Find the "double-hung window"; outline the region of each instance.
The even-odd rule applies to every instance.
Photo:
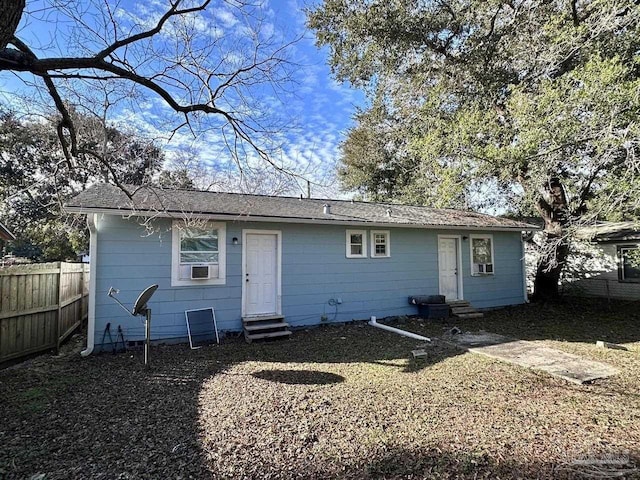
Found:
[[[226,240],[226,227],[225,223],[207,222],[195,222],[191,225],[182,221],[174,221],[172,228],[172,286],[203,285],[225,284],[226,262],[225,248]]]
[[[346,258],[366,258],[367,254],[366,231],[364,230],[346,230]]]
[[[619,269],[619,281],[624,282],[640,283],[640,247],[636,245],[624,245],[618,247]]]
[[[473,276],[488,275],[494,275],[494,262],[493,239],[492,235],[471,235],[470,240],[471,271]]]
[[[368,235],[366,230],[347,229],[346,232],[346,258],[367,258],[369,253],[371,258],[383,258],[390,257],[390,232],[387,230],[371,230]]]
[[[390,257],[390,236],[389,231],[371,230],[371,258],[379,258]]]

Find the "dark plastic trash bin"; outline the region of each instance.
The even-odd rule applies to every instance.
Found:
[[[421,295],[417,296],[409,296],[409,303],[414,305],[427,304],[445,304],[446,302],[445,296],[441,295]]]
[[[436,304],[430,303],[428,304],[419,304],[418,307],[419,315],[428,319],[449,319],[449,305],[445,304]]]

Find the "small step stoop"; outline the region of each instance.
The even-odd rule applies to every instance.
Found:
[[[447,302],[451,309],[452,316],[462,319],[467,319],[482,318],[484,313],[479,312],[477,309],[470,305],[469,301],[461,300]]]
[[[277,338],[288,338],[292,333],[289,329],[289,324],[284,321],[284,316],[278,315],[268,315],[266,316],[260,316],[242,317],[243,324],[244,336],[247,343],[251,343],[256,340],[272,339]]]

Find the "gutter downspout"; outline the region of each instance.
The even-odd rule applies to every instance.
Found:
[[[431,342],[431,339],[426,337],[396,328],[389,326],[377,323],[375,316],[371,316],[371,320],[367,323],[371,326],[375,327],[394,333],[414,339],[418,340],[423,341]]]
[[[89,276],[90,274],[89,285],[88,318],[87,337],[87,346],[85,350],[81,351],[81,356],[85,357],[91,355],[94,349],[95,331],[95,308],[96,294],[97,272],[97,214],[87,214],[87,222],[90,233],[90,244],[89,249],[90,265]]]

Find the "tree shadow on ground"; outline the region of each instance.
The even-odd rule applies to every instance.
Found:
[[[297,329],[291,339],[247,344],[240,339],[226,339],[225,343],[234,345],[233,349],[222,349],[219,353],[220,361],[227,364],[256,360],[261,362],[282,363],[319,364],[349,363],[360,362],[394,368],[400,373],[411,373],[427,368],[448,358],[465,354],[460,349],[437,342],[430,343],[409,338],[371,327],[364,322],[356,322],[348,324],[337,324]],[[426,354],[423,358],[414,358],[411,351],[422,348]],[[393,319],[384,319],[388,323],[392,323]],[[400,325],[400,328],[408,329],[407,325]]]
[[[59,357],[43,356],[22,366],[0,371],[0,478],[15,479],[46,473],[45,479],[214,478],[579,478],[583,475],[571,461],[535,461],[493,449],[495,444],[485,441],[485,451],[460,438],[448,435],[422,441],[415,448],[407,438],[401,446],[384,420],[367,401],[388,397],[393,410],[395,397],[411,397],[411,383],[426,383],[431,369],[465,352],[436,342],[425,346],[426,358],[413,359],[410,352],[422,343],[360,324],[297,331],[290,341],[249,345],[240,340],[227,340],[224,345],[192,350],[185,346],[153,347],[150,370],[144,368],[141,352],[80,358],[78,354]],[[490,313],[473,327],[526,339],[556,338],[552,330],[554,316],[572,311],[571,306],[555,306],[541,317],[526,316],[532,306]],[[352,419],[367,425],[352,437],[343,432],[328,432],[337,417],[351,423],[349,404],[363,401],[366,417]],[[452,325],[413,319],[404,328],[420,333],[443,332]],[[446,370],[460,375],[443,395],[458,403],[467,401],[455,386],[466,375],[475,375],[472,364],[461,370]],[[480,397],[500,391],[500,385],[473,385],[463,392]],[[346,377],[353,365],[364,365],[358,381]],[[537,400],[544,389],[555,389],[553,381],[533,387]],[[414,405],[438,401],[428,395],[405,402]],[[575,331],[567,340],[585,341],[588,331]],[[517,322],[523,318],[538,324],[524,330]],[[520,391],[529,387],[512,380],[508,388]],[[387,377],[407,379],[400,384],[385,385]],[[331,442],[336,440],[355,447],[347,451]],[[278,425],[278,418],[289,419],[286,426]],[[224,408],[215,400],[223,398],[228,404]],[[574,386],[561,390],[576,395]],[[231,384],[237,387],[233,393],[225,390]],[[263,418],[276,411],[281,417]],[[252,437],[242,437],[242,431],[251,432]],[[238,435],[234,442],[227,440],[229,435]],[[338,396],[330,393],[336,389],[343,389]],[[437,407],[449,412],[445,403]],[[359,398],[349,396],[357,390]]]
[[[183,345],[152,347],[150,368],[144,368],[141,350],[113,355],[108,353],[82,358],[76,353],[58,357],[46,355],[0,372],[0,478],[17,479],[45,473],[47,480],[73,478],[219,478],[211,469],[209,459],[212,452],[203,450],[201,416],[203,407],[200,397],[204,383],[244,362],[299,363],[311,366],[311,370],[284,368],[252,373],[253,377],[285,385],[328,387],[344,382],[344,376],[323,370],[320,364],[362,362],[394,370],[399,374],[415,372],[441,360],[462,353],[454,349],[444,350],[418,362],[410,359],[410,350],[416,346],[416,341],[368,327],[350,325],[296,332],[293,340],[271,344],[247,344],[239,339],[227,340],[227,345],[191,350]],[[278,467],[274,465],[270,471],[273,477]],[[257,472],[254,478],[265,478]]]
[[[393,479],[538,479],[617,478],[631,478],[640,472],[637,468],[637,460],[625,454],[621,455],[595,454],[591,457],[570,458],[557,462],[529,462],[520,458],[508,458],[495,459],[485,452],[448,451],[440,446],[435,445],[427,449],[405,449],[394,447],[379,447],[371,452],[371,457],[354,459],[340,466],[341,472],[334,467],[325,464],[305,465],[302,470],[308,478]]]
[[[203,381],[217,371],[215,366],[188,358],[176,359],[147,370],[138,355],[123,354],[119,355],[103,355],[82,359],[77,355],[65,358],[41,357],[27,367],[0,371],[0,479],[25,479],[41,473],[46,480],[76,478],[98,479],[157,478],[177,478],[183,472],[186,478],[209,478],[211,474],[198,438],[199,405],[197,400]]]
[[[313,370],[274,369],[272,370],[261,370],[257,372],[253,372],[251,375],[257,378],[273,382],[297,385],[323,385],[339,383],[345,380],[343,376],[328,372]]]
[[[450,318],[447,322],[420,320],[426,326],[422,331],[437,337],[455,325],[465,331],[485,331],[523,340],[553,340],[594,344],[598,340],[614,343],[631,343],[640,341],[640,302],[618,301],[602,299],[568,297],[553,303],[534,303],[485,311],[484,318],[464,320]]]

